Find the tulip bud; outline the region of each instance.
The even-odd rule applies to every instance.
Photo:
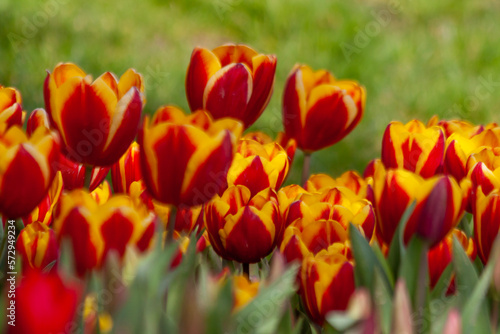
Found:
[[[132,182],[138,181],[142,180],[139,152],[139,145],[134,141],[122,157],[111,167],[111,175],[113,187],[115,193],[129,193],[129,188]]]
[[[182,111],[174,107],[163,107],[156,112],[151,121],[146,116],[143,128],[139,135],[139,142],[143,177],[149,193],[157,200],[165,204],[193,206],[200,205],[208,201],[227,186],[227,173],[233,157],[233,152],[236,142],[242,131],[241,124],[235,120],[225,119],[213,121],[207,113],[200,111],[188,116],[184,115]]]
[[[276,192],[269,188],[252,197],[249,189],[243,186],[231,186],[220,196],[216,195],[214,199],[205,206],[205,222],[210,241],[216,253],[228,260],[233,260],[243,263],[255,263],[271,253],[283,232],[283,226],[279,211]]]
[[[143,96],[144,87],[142,76],[132,69],[127,70],[119,80],[110,72],[105,73],[92,82],[92,78],[77,66],[70,63],[61,64],[57,65],[52,73],[48,72],[44,85],[45,106],[50,118],[52,126],[60,132],[64,144],[63,152],[67,158],[75,162],[95,166],[109,166],[118,160],[125,152],[135,137],[137,133],[144,101]]]
[[[214,119],[229,117],[242,121],[245,129],[254,123],[262,113],[269,102],[273,89],[276,64],[276,56],[260,54],[246,45],[227,44],[216,48],[211,51],[203,48],[194,48],[186,77],[186,93],[190,108],[192,112],[201,109],[208,110]]]
[[[28,137],[18,126],[13,126],[7,129],[5,125],[0,125],[0,213],[9,218],[19,218],[27,215],[44,199],[57,171],[57,161],[59,154],[59,139],[55,133],[47,133],[42,127]]]
[[[23,260],[23,268],[32,268],[43,269],[52,262],[58,259],[59,249],[55,235],[53,230],[41,222],[36,221],[25,227],[20,233],[17,242],[17,249]]]
[[[296,65],[289,76],[285,85],[283,96],[283,121],[286,135],[296,140],[299,148],[308,153],[313,152],[332,145],[339,141],[352,131],[362,118],[364,110],[366,93],[364,87],[353,81],[343,80],[336,80],[328,71],[320,70],[315,72],[309,67],[305,65]]]
[[[386,168],[403,168],[427,178],[441,172],[443,161],[445,145],[445,138],[441,128],[436,126],[428,128],[418,120],[414,120],[409,122],[405,125],[399,122],[391,122],[386,129],[383,139],[382,146],[382,161]]]
[[[4,87],[0,84],[0,124],[5,124],[7,128],[8,128],[14,125],[21,127],[24,123],[25,113],[22,109],[21,103],[22,103],[21,95],[17,89],[9,87]]]

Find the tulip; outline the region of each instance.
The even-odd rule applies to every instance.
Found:
[[[203,48],[194,48],[186,77],[186,93],[190,108],[193,112],[199,109],[204,109],[209,111],[214,119],[229,117],[241,120],[246,128],[253,124],[260,116],[269,102],[273,89],[276,66],[276,56],[260,54],[248,46],[228,44],[216,48],[211,51]]]
[[[467,166],[467,161],[472,153],[479,148],[478,137],[477,136],[471,139],[462,136],[458,134],[453,134],[446,140],[446,148],[444,164],[444,172],[453,176],[460,181],[466,177],[471,166]]]
[[[455,133],[467,138],[470,138],[482,132],[486,128],[482,125],[475,125],[469,122],[462,120],[439,120],[436,115],[431,118],[427,124],[427,127],[440,126],[445,134],[446,138],[448,138]]]
[[[244,263],[255,263],[271,253],[283,232],[283,224],[280,216],[276,192],[270,188],[264,190],[252,197],[249,189],[243,186],[238,185],[230,187],[220,196],[216,195],[212,201],[206,204],[205,211],[205,222],[210,242],[217,254],[226,259]]]
[[[399,122],[391,122],[386,129],[383,137],[382,150],[382,161],[386,168],[403,168],[421,175],[422,177],[427,178],[439,173],[442,169],[445,145],[445,139],[444,134],[441,128],[437,126],[427,128],[424,124],[417,120],[409,121],[406,125]]]
[[[353,266],[344,255],[338,253],[334,248],[329,251],[323,251],[313,256],[307,257],[302,264],[301,275],[301,295],[304,306],[312,320],[316,323],[320,325],[324,324],[325,316],[331,311],[342,311],[346,310],[351,296],[355,291],[354,271]]]
[[[334,220],[340,223],[344,230],[348,230],[349,223],[354,224],[369,241],[372,237],[375,224],[375,214],[371,203],[365,199],[361,199],[347,188],[340,187],[313,194],[302,194],[299,199],[289,205],[286,215],[285,225],[288,226],[298,219],[305,218],[309,221],[313,221],[323,219],[330,220]]]
[[[257,282],[251,282],[248,278],[243,275],[238,276],[234,276],[232,281],[233,285],[233,297],[234,303],[233,310],[236,312],[241,309],[253,300],[258,293],[259,289],[260,282],[256,281]]]
[[[26,216],[44,199],[57,171],[57,160],[59,156],[59,139],[55,133],[48,133],[40,128],[29,137],[17,126],[13,126],[7,129],[5,124],[0,126],[0,213],[9,218],[16,218]]]
[[[354,171],[347,171],[339,177],[335,179],[325,174],[320,174],[312,175],[308,180],[306,184],[306,190],[310,192],[320,192],[337,187],[345,187],[349,189],[361,198],[366,198],[368,185],[367,181],[356,172]]]
[[[111,168],[111,176],[112,180],[113,188],[116,193],[129,193],[129,188],[132,182],[138,181],[142,180],[139,152],[139,145],[134,141],[129,148],[125,153]]]
[[[93,166],[109,166],[118,160],[125,152],[135,137],[139,126],[143,104],[143,94],[144,88],[142,76],[132,69],[127,70],[119,80],[110,72],[106,72],[93,82],[91,76],[87,74],[76,65],[69,63],[63,63],[57,65],[52,73],[48,73],[44,85],[45,106],[51,120],[52,126],[59,131],[65,145],[63,152],[71,161]]]
[[[63,180],[60,171],[58,171],[46,196],[31,213],[27,216],[23,217],[23,222],[25,226],[26,226],[34,222],[40,222],[45,225],[50,226],[52,222],[53,215],[53,211],[55,207],[58,203],[62,192],[63,184]]]
[[[241,123],[228,119],[213,121],[207,113],[202,110],[188,116],[179,109],[174,107],[163,107],[158,110],[151,121],[146,116],[143,128],[139,135],[140,154],[143,177],[149,193],[157,200],[165,204],[192,206],[200,205],[208,201],[227,186],[227,173],[233,157],[233,153],[237,140],[242,130]]]
[[[252,196],[263,190],[270,187],[276,190],[280,188],[288,173],[289,167],[289,159],[287,153],[279,144],[271,143],[262,145],[256,141],[248,139],[241,139],[238,146],[234,159],[228,171],[228,186],[238,185],[242,185],[250,189]]]
[[[474,235],[479,255],[483,263],[487,263],[495,240],[500,230],[500,191],[498,188],[493,190],[488,193],[483,192],[482,186],[479,186],[476,193],[475,204],[473,208],[474,226]]]
[[[342,254],[348,258],[352,259],[351,251],[348,245],[348,238],[346,229],[338,222],[334,220],[327,220],[323,219],[312,221],[303,218],[296,221],[285,229],[283,240],[280,247],[280,251],[284,256],[287,263],[295,261],[301,261],[310,256],[314,256],[320,252],[331,248],[335,248],[337,252]]]
[[[428,263],[430,282],[430,287],[434,288],[442,274],[449,264],[451,263],[453,251],[453,237],[456,237],[464,249],[471,261],[475,260],[477,254],[477,250],[473,239],[467,237],[465,233],[455,228],[450,234],[438,244],[429,250],[428,255]],[[455,283],[453,279],[448,290],[449,293],[455,293]]]
[[[261,144],[268,144],[274,142],[278,144],[283,148],[284,148],[289,158],[290,165],[292,164],[295,154],[297,146],[296,141],[292,138],[288,138],[285,133],[281,132],[278,133],[275,140],[273,140],[266,134],[262,132],[256,131],[258,132],[251,132],[243,135],[242,139],[251,139],[260,143]]]
[[[81,276],[91,269],[100,267],[109,252],[114,249],[122,259],[128,245],[135,245],[140,252],[148,248],[154,233],[154,217],[144,205],[139,205],[129,197],[125,195],[116,195],[108,198],[109,185],[104,188],[97,188],[97,193],[91,194],[81,188],[65,194],[61,198],[58,212],[54,222],[54,229],[59,240],[63,238],[69,238],[73,249],[76,271]]]
[[[8,87],[4,87],[0,84],[0,124],[6,124],[7,128],[16,125],[22,127],[24,122],[25,114],[22,109],[21,102],[22,104],[21,94],[14,88]]]
[[[407,223],[404,233],[404,240],[406,244],[415,233],[429,241],[431,247],[440,242],[458,223],[463,213],[465,206],[460,186],[452,177],[444,176],[438,176],[428,179],[424,179],[419,175],[403,169],[389,170],[382,168],[377,168],[374,176],[373,187],[377,217],[377,232],[384,243],[390,244],[403,214],[412,202],[416,201],[416,205]]]
[[[17,245],[16,247],[23,260],[22,263],[24,269],[31,268],[43,269],[52,262],[58,260],[59,249],[54,231],[41,222],[36,221],[25,227],[20,233],[17,240]]]
[[[72,283],[66,282],[54,271],[47,274],[34,270],[29,270],[23,278],[16,289],[15,308],[16,310],[15,315],[16,317],[15,326],[7,326],[7,334],[18,334],[28,333],[32,334],[63,333],[67,332],[68,328],[73,328],[73,323],[77,314],[77,308],[82,292],[82,288],[78,285]]]
[[[296,139],[298,147],[307,153],[313,152],[332,145],[339,141],[352,131],[362,118],[365,104],[365,88],[353,81],[343,80],[337,81],[326,69],[315,72],[309,67],[305,65],[296,65],[289,76],[285,85],[283,99],[283,119],[286,136]]]
[[[27,122],[27,128],[26,130],[28,135],[31,135],[37,128],[42,127],[48,130],[49,132],[51,129],[50,120],[49,116],[46,111],[42,108],[38,108],[34,110],[33,111],[30,115]]]
[[[290,205],[297,200],[298,200],[303,193],[307,193],[307,191],[299,185],[291,184],[293,185],[286,186],[282,188],[277,192],[280,212],[284,223],[286,220],[287,212]]]

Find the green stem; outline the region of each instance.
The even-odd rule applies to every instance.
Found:
[[[310,169],[311,153],[304,153],[303,166],[302,171],[302,175],[301,182],[302,186],[305,186],[310,174]]]
[[[169,244],[172,242],[175,228],[175,223],[177,211],[177,207],[175,206],[171,206],[171,209],[168,222],[167,223],[167,236],[166,243]]]
[[[84,165],[85,172],[84,181],[84,188],[90,191],[90,187],[92,179],[93,168],[92,166]]]
[[[249,281],[250,279],[250,267],[249,263],[242,263],[243,270],[243,274]]]
[[[424,242],[420,256],[418,272],[418,277],[415,300],[415,311],[421,310],[425,310],[425,304],[427,291],[428,281],[428,266],[427,255],[429,248],[429,243],[425,240]],[[425,312],[421,314],[421,317],[425,317]],[[418,320],[414,323],[420,323]]]

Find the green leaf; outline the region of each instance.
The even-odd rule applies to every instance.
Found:
[[[295,293],[295,288],[294,288],[298,266],[296,265],[291,267],[280,277],[268,286],[262,289],[256,297],[246,306],[241,310],[235,314],[238,331],[242,331],[245,333],[275,333],[278,326],[283,305],[287,299]]]
[[[439,279],[431,293],[431,297],[430,295],[431,300],[437,299],[442,297],[445,296],[451,282],[453,273],[453,266],[451,262],[445,269],[441,275]]]
[[[373,296],[374,286],[374,276],[375,268],[378,268],[382,274],[383,280],[389,290],[392,291],[393,283],[393,279],[388,269],[388,264],[382,264],[386,261],[375,253],[377,252],[370,246],[368,242],[354,225],[350,224],[349,229],[352,250],[356,265],[354,266],[356,282],[358,286],[363,286],[369,289]]]
[[[493,270],[491,266],[483,272],[480,281],[474,267],[459,241],[454,236],[453,241],[453,263],[456,274],[456,279],[457,293],[459,304],[462,308],[462,324],[464,333],[474,332],[475,333],[490,333],[491,329],[488,312],[488,307],[485,301],[484,297],[490,282]],[[469,312],[467,315],[465,311]]]
[[[416,306],[417,298],[417,290],[422,288],[424,286],[428,287],[428,271],[427,256],[428,242],[416,236],[411,239],[404,255],[402,258],[402,262],[399,269],[399,273],[398,277],[404,279],[413,306]]]
[[[382,274],[380,270],[376,269],[374,278],[375,284],[374,297],[374,301],[381,329],[383,333],[389,333],[391,325],[392,317],[393,305],[392,301],[393,295],[393,291],[388,289],[386,285],[383,282]]]
[[[407,223],[410,217],[413,212],[416,205],[416,201],[413,201],[410,205],[405,211],[401,218],[392,240],[389,249],[387,260],[392,273],[394,277],[397,277],[398,272],[401,261],[405,254],[404,235],[404,231]]]

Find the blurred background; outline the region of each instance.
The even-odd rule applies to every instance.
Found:
[[[17,87],[22,93],[24,109],[28,112],[43,105],[43,81],[47,70],[52,70],[58,62],[73,61],[95,78],[107,70],[119,75],[132,66],[145,76],[147,103],[145,111],[152,114],[160,105],[174,104],[188,110],[184,87],[185,74],[192,50],[196,45],[212,49],[227,42],[246,43],[259,52],[277,54],[278,61],[274,93],[270,103],[263,115],[251,129],[258,129],[272,135],[281,130],[281,101],[283,85],[294,63],[306,63],[315,69],[326,68],[338,78],[353,78],[366,86],[368,95],[365,116],[357,128],[341,142],[312,156],[312,173],[326,172],[336,176],[350,168],[361,172],[370,160],[380,155],[380,143],[384,129],[391,120],[408,121],[416,117],[425,122],[434,114],[444,119],[463,118],[475,123],[497,122],[500,99],[500,23],[498,17],[500,2],[491,0],[476,1],[456,0],[402,0],[384,1],[380,0],[320,1],[296,0],[283,1],[205,0],[164,1],[156,0],[116,0],[79,2],[66,0],[0,0],[0,85]],[[298,153],[288,182],[299,182],[302,155]]]

